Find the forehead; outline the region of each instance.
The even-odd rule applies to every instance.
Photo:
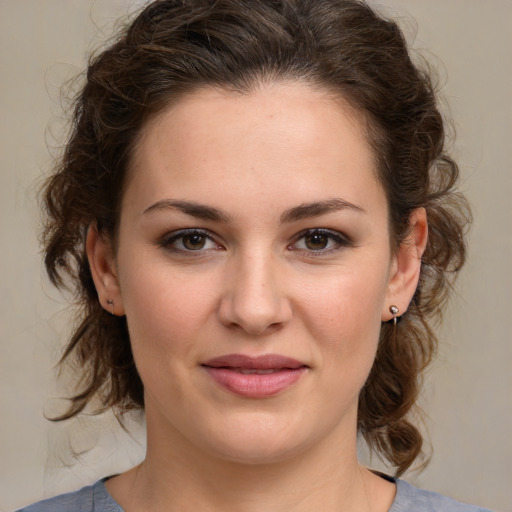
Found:
[[[216,201],[214,194],[220,189],[237,189],[251,199],[250,190],[263,194],[280,187],[282,195],[294,197],[296,201],[308,202],[315,195],[324,197],[331,186],[340,192],[359,195],[359,199],[371,203],[374,193],[383,193],[377,179],[374,153],[367,141],[360,116],[345,102],[328,91],[303,84],[280,84],[265,85],[249,94],[204,87],[186,96],[151,120],[144,128],[134,152],[131,168],[132,195],[161,195],[165,189],[168,194],[185,196],[194,195],[194,199]]]

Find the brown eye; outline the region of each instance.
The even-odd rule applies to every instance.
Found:
[[[167,250],[184,255],[188,253],[190,254],[194,252],[199,253],[210,250],[221,248],[207,231],[192,229],[188,230],[181,230],[168,234],[159,241],[159,245],[160,245]]]
[[[194,234],[186,235],[182,237],[182,243],[184,247],[188,250],[200,250],[204,248],[207,240],[206,237],[198,233]]]
[[[324,255],[330,254],[340,249],[352,246],[352,243],[348,237],[339,232],[321,228],[317,228],[304,231],[299,234],[294,244],[288,247],[294,250],[304,251],[311,254]]]
[[[327,248],[329,244],[330,238],[327,234],[320,232],[316,232],[309,234],[304,237],[305,245],[309,250],[315,251],[322,250]]]

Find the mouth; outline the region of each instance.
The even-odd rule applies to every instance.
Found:
[[[266,369],[256,369],[234,368],[227,368],[225,369],[230,369],[234,371],[236,371],[245,375],[256,374],[260,375],[276,373],[282,370],[282,368]]]
[[[275,395],[294,385],[309,368],[306,364],[291,358],[275,354],[270,354],[254,357],[238,354],[230,354],[206,361],[202,366],[215,383],[231,393],[250,398],[263,398]]]

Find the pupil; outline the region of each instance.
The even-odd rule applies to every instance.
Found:
[[[197,250],[203,248],[205,243],[205,240],[203,236],[198,234],[192,234],[192,235],[185,236],[183,240],[184,246],[188,249]]]
[[[306,237],[306,244],[308,248],[314,250],[318,250],[325,249],[328,243],[328,238],[325,234],[319,233],[314,233]]]

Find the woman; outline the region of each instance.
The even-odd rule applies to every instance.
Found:
[[[456,189],[457,166],[445,152],[443,124],[428,76],[413,66],[397,24],[379,17],[364,3],[351,0],[218,0],[164,1],[150,3],[112,46],[90,63],[85,87],[77,101],[74,127],[60,166],[46,186],[45,262],[50,276],[59,287],[73,282],[83,306],[82,319],[63,358],[77,357],[83,371],[81,386],[61,420],[76,416],[96,397],[119,412],[143,407],[147,425],[147,456],[140,466],[75,493],[27,507],[26,511],[91,510],[268,510],[321,511],[477,510],[361,467],[355,450],[358,433],[401,474],[421,455],[421,434],[409,418],[418,392],[418,378],[436,350],[431,324],[445,303],[451,278],[464,264],[464,227],[470,214]]]

